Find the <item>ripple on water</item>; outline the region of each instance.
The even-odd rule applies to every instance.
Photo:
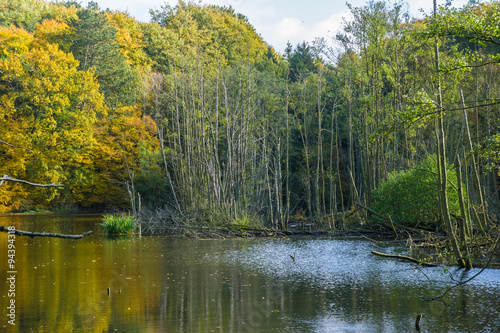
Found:
[[[263,277],[264,283],[289,290],[290,304],[296,304],[292,313],[283,314],[282,321],[293,331],[316,332],[401,332],[413,327],[417,313],[425,313],[425,326],[428,332],[464,332],[481,330],[494,331],[489,328],[500,326],[500,270],[487,269],[467,284],[448,293],[444,302],[422,302],[423,298],[438,296],[455,281],[468,279],[479,272],[479,268],[466,272],[452,268],[448,272],[443,268],[420,268],[411,263],[379,257],[370,253],[374,250],[387,253],[408,254],[407,248],[398,246],[379,248],[371,242],[349,239],[321,240],[251,240],[239,242],[237,246],[221,246],[219,253],[212,253],[206,257],[207,263],[216,260]],[[303,308],[297,307],[302,301],[311,304]],[[278,332],[288,331],[284,328]],[[296,311],[302,311],[299,316]]]
[[[318,283],[323,286],[334,285],[340,283],[354,283],[375,281],[379,284],[398,282],[397,283],[407,285],[419,285],[429,279],[435,283],[442,284],[447,284],[451,282],[450,275],[456,280],[467,279],[478,273],[480,269],[476,268],[464,274],[463,270],[450,269],[447,273],[444,268],[418,268],[413,264],[396,260],[382,258],[372,255],[371,251],[380,249],[371,243],[357,240],[267,240],[255,242],[239,250],[232,250],[222,254],[225,259],[259,272],[259,273],[288,280],[301,280]],[[496,289],[500,288],[499,270],[487,269],[476,278],[471,281],[471,285],[488,287]],[[382,250],[386,253],[396,253],[406,252],[400,247],[387,247]]]

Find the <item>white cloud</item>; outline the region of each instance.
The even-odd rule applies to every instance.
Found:
[[[347,20],[350,16],[350,12],[339,12],[331,15],[326,19],[316,22],[307,22],[294,17],[287,17],[282,19],[277,23],[257,27],[257,29],[261,31],[266,41],[270,44],[279,52],[283,52],[288,41],[294,46],[304,41],[311,43],[316,37],[324,37],[328,43],[342,27],[343,20],[344,16]]]
[[[273,46],[279,52],[283,52],[288,40],[294,46],[303,41],[311,42],[317,37],[324,37],[328,40],[340,29],[342,22],[342,17],[350,17],[344,1],[320,0],[310,0],[306,2],[301,0],[201,0],[201,4],[215,4],[223,6],[232,6],[234,10],[248,17],[249,21],[266,42]],[[111,9],[128,10],[131,15],[143,22],[147,22],[151,19],[148,13],[149,8],[159,9],[161,5],[168,4],[175,6],[179,0],[95,0],[104,9],[109,7]],[[432,13],[432,3],[427,0],[412,0],[409,6],[411,15],[421,17],[418,9],[423,8],[427,14]],[[348,0],[354,7],[366,5],[366,0]],[[460,7],[469,0],[454,0],[452,5]],[[447,0],[438,0],[438,4],[444,4]],[[82,0],[82,4],[86,7],[88,0]],[[190,2],[199,3],[199,0],[184,0]]]
[[[410,7],[410,15],[417,18],[421,18],[425,15],[431,15],[433,11],[433,3],[428,0],[413,0],[409,1]],[[457,8],[461,8],[469,2],[469,0],[452,0],[452,6]],[[438,6],[443,6],[446,4],[446,0],[438,0],[437,3]],[[422,12],[423,9],[423,14]]]
[[[313,40],[317,37],[324,37],[328,39],[335,36],[335,35],[342,27],[344,17],[347,21],[351,16],[349,12],[341,12],[339,13],[335,13],[326,19],[319,22],[311,29],[307,40]]]
[[[304,24],[297,18],[289,17],[284,18],[275,25],[275,30],[274,34],[280,39],[295,39],[296,36],[299,36],[304,34],[306,30]]]

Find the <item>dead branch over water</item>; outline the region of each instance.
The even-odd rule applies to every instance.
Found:
[[[21,236],[38,237],[51,237],[60,238],[79,239],[89,235],[93,233],[92,231],[89,231],[85,233],[77,235],[72,235],[56,233],[33,232],[32,232],[15,229],[9,229],[3,226],[0,226],[0,232],[4,232],[11,233]]]

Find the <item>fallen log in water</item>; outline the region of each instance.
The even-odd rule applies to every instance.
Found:
[[[404,260],[416,263],[422,266],[429,267],[438,267],[440,266],[436,264],[423,262],[416,259],[412,258],[408,256],[400,255],[393,255],[379,252],[375,251],[373,251],[370,253],[380,256],[390,258],[395,258]]]
[[[73,235],[54,233],[32,232],[19,230],[17,229],[10,229],[3,226],[0,226],[0,231],[3,232],[7,232],[11,234],[15,234],[20,236],[41,237],[49,237],[62,238],[79,239],[89,235],[92,234],[92,230],[85,233],[78,235]]]

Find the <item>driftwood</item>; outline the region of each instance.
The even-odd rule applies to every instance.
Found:
[[[85,233],[78,235],[72,235],[56,233],[52,233],[34,232],[24,231],[16,229],[9,229],[3,226],[0,226],[0,231],[18,235],[20,236],[41,237],[49,237],[62,238],[79,239],[89,235],[92,234],[92,230]]]
[[[404,260],[416,263],[422,266],[429,267],[437,267],[440,266],[436,264],[423,262],[416,259],[412,258],[408,256],[400,255],[393,255],[379,252],[375,251],[372,251],[371,253],[376,255],[385,257],[390,258],[395,258]]]

